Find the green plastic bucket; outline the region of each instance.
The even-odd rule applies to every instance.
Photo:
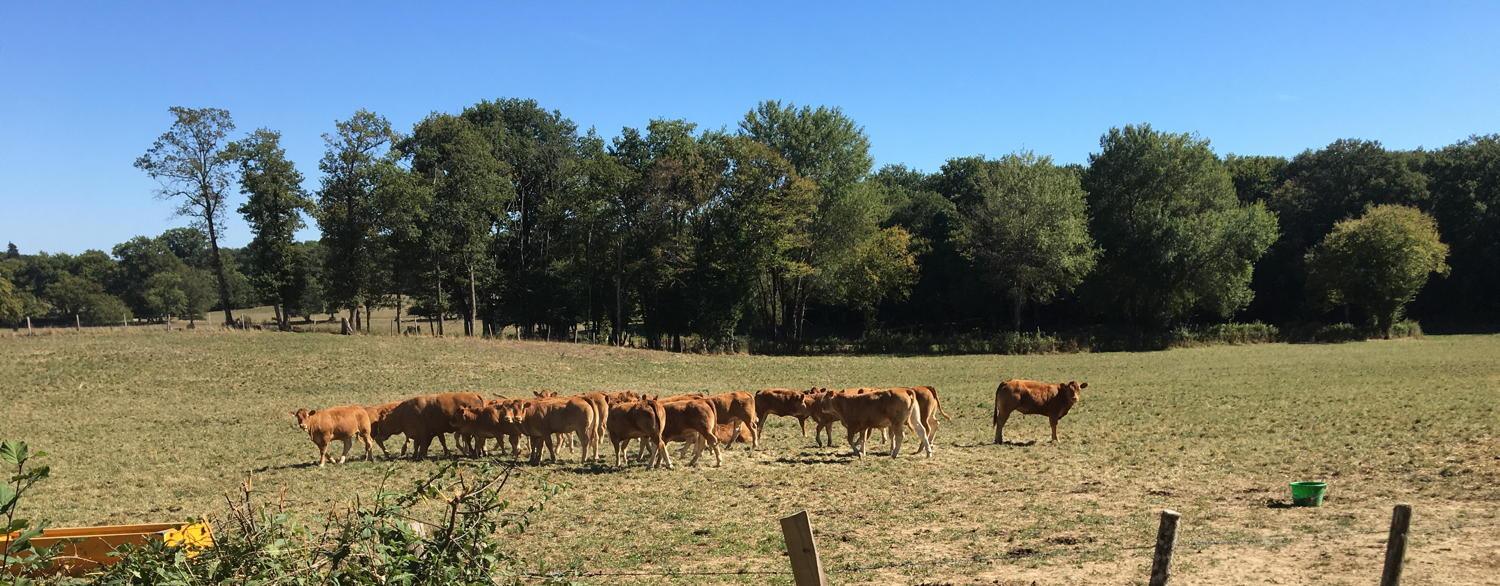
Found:
[[[1290,485],[1293,505],[1298,506],[1320,506],[1323,501],[1327,486],[1326,482],[1303,481],[1301,482],[1291,482]]]

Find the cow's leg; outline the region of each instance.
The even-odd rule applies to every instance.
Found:
[[[1001,406],[997,411],[994,422],[995,429],[994,444],[1004,444],[1003,433],[1003,429],[1012,411]]]
[[[549,458],[549,462],[557,462],[557,443],[554,434],[545,434],[542,439],[544,445],[547,451]]]
[[[904,435],[905,430],[904,427],[905,423],[897,423],[889,426],[889,436],[890,440],[889,445],[892,459],[896,457],[900,454],[900,448]]]
[[[426,456],[433,438],[427,435],[412,438],[412,459],[417,460],[423,460]]]
[[[614,466],[617,468],[621,467],[621,455],[623,442],[616,440],[612,442],[614,449]]]
[[[863,440],[862,438],[857,441],[860,436],[853,428],[847,428],[846,438],[849,445],[853,451],[855,456],[862,456]]]
[[[445,439],[445,434],[440,433],[436,435],[436,439],[440,444],[443,450],[445,457],[449,456],[450,452]],[[427,449],[430,448],[430,441],[429,444],[423,451],[425,457]]]
[[[580,464],[583,465],[587,464],[589,460],[589,447],[592,442],[590,436],[590,431],[587,427],[576,430],[577,437],[580,447]]]
[[[802,438],[805,438],[806,432],[805,427],[806,417],[796,417],[799,423],[799,427],[800,433]]]
[[[715,437],[710,437],[706,440],[715,457],[715,467],[722,467],[722,462],[721,451]]]
[[[921,443],[918,451],[924,453],[927,457],[931,457],[932,451],[932,436],[922,421],[918,410],[914,410],[909,414],[909,418],[914,431],[916,432]]]
[[[694,467],[696,467],[704,447],[704,438],[700,436],[694,440],[692,447],[694,448],[692,457],[688,465]]]
[[[670,457],[665,441],[659,441],[656,445],[657,457],[663,461],[668,469],[672,469],[675,467]]]
[[[1057,429],[1059,418],[1055,416],[1049,416],[1049,420],[1051,431],[1051,441],[1057,441]]]
[[[314,437],[313,440],[319,451],[319,459],[318,466],[321,467],[326,463],[327,457],[326,455],[328,442],[326,438],[318,437]]]
[[[379,447],[381,452],[384,459],[389,459],[390,455],[383,442],[385,440],[374,438],[372,437],[374,444]]]
[[[339,465],[347,462],[347,456],[352,447],[353,441],[353,436],[346,436],[342,438],[343,448],[342,452],[338,460]]]
[[[360,434],[360,438],[363,444],[365,451],[365,460],[374,462],[372,440],[370,434],[366,432]]]

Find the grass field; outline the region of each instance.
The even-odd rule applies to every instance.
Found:
[[[1370,584],[1378,580],[1391,504],[1410,501],[1415,509],[1406,584],[1497,584],[1500,575],[1500,336],[1434,336],[1418,340],[1329,345],[1222,346],[1157,352],[1024,356],[894,357],[772,357],[680,355],[579,345],[425,338],[197,331],[0,337],[0,437],[25,440],[50,454],[53,475],[24,506],[29,515],[68,524],[172,520],[219,512],[223,493],[250,473],[261,490],[284,489],[298,507],[313,514],[372,491],[390,467],[399,478],[416,478],[435,464],[400,461],[308,468],[316,451],[287,414],[296,407],[383,401],[436,390],[474,390],[519,395],[532,390],[637,389],[666,392],[786,387],[936,384],[956,420],[941,426],[934,459],[848,458],[846,449],[815,449],[788,418],[769,425],[762,451],[727,453],[723,468],[617,471],[554,463],[532,472],[568,486],[525,533],[512,536],[516,550],[547,567],[620,571],[786,569],[777,518],[808,509],[833,583],[1020,584],[1145,583],[1158,509],[1173,508],[1184,514],[1174,568],[1182,583]],[[1013,418],[1006,434],[1019,445],[990,446],[992,388],[1003,377],[1089,381],[1083,400],[1061,424],[1061,442],[1047,443],[1044,417]],[[1287,480],[1327,479],[1329,498],[1322,508],[1287,508]],[[530,489],[523,482],[507,489],[524,501]],[[717,582],[697,576],[678,583]]]

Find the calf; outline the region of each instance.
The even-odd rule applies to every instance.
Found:
[[[327,461],[327,446],[333,440],[342,440],[344,446],[343,451],[337,462],[344,463],[352,446],[352,442],[356,437],[364,444],[366,460],[373,460],[370,417],[364,406],[340,406],[317,410],[299,409],[292,413],[296,420],[299,428],[307,432],[310,438],[319,450],[319,467],[323,466]]]
[[[653,446],[659,453],[666,454],[663,434],[665,430],[666,415],[661,403],[653,399],[616,403],[611,406],[607,424],[608,433],[615,451],[615,467],[621,466],[621,454],[626,450],[631,439],[641,439],[643,443]],[[669,456],[663,458],[668,469],[673,467]],[[651,467],[657,467],[659,461],[653,461]]]
[[[846,426],[847,440],[856,456],[864,456],[866,431],[878,428],[887,428],[891,441],[891,457],[898,457],[907,424],[916,431],[921,441],[919,451],[931,458],[932,450],[921,416],[920,408],[915,394],[908,389],[886,389],[861,392],[832,392],[823,394],[818,400],[822,409],[835,415]]]
[[[830,391],[826,388],[819,388],[815,387],[803,392],[803,403],[809,418],[815,422],[815,442],[818,447],[824,446],[822,439],[825,433],[828,439],[827,445],[831,448],[834,444],[832,432],[832,425],[839,420],[837,415],[833,413],[822,399]]]
[[[714,454],[717,467],[722,465],[721,454],[714,431],[719,424],[716,408],[712,401],[705,398],[690,397],[685,400],[680,399],[661,402],[666,416],[662,437],[664,441],[674,441],[693,442],[697,448],[689,465],[696,465],[705,442]],[[657,450],[653,461],[664,457],[665,449]]]
[[[758,447],[758,435],[755,399],[750,393],[737,391],[710,395],[697,394],[672,396],[662,401],[667,402],[698,399],[707,401],[715,407],[717,422],[726,424],[739,423],[751,428],[751,432],[753,439],[751,443],[752,447]]]
[[[592,435],[597,427],[597,416],[591,403],[580,397],[563,397],[522,401],[506,404],[501,407],[506,423],[518,426],[522,433],[530,438],[532,445],[530,460],[532,464],[540,464],[542,447],[546,448],[552,461],[557,461],[553,434],[571,433],[576,435],[581,446],[581,463],[587,463],[590,453],[588,448],[592,443]]]
[[[484,456],[484,446],[488,438],[496,439],[501,451],[504,452],[504,442],[509,442],[511,458],[519,459],[519,438],[522,434],[520,428],[504,420],[504,411],[505,407],[518,401],[511,399],[502,399],[488,401],[483,407],[478,408],[463,406],[454,422],[454,426],[458,433],[466,434],[476,439],[477,445],[476,456]]]
[[[389,458],[389,453],[383,442],[391,436],[402,432],[397,429],[391,429],[392,423],[386,420],[399,402],[391,402],[380,405],[363,407],[369,417],[371,425],[371,439],[380,449],[383,455]],[[403,440],[403,451],[405,444],[407,440]]]
[[[809,416],[804,399],[804,393],[792,389],[774,388],[757,391],[755,395],[755,408],[758,418],[755,427],[757,435],[763,431],[764,423],[771,415],[793,417],[797,419],[802,436],[805,437],[805,423]],[[755,440],[752,434],[752,442]]]
[[[1057,441],[1057,424],[1081,399],[1081,391],[1089,385],[1075,381],[1054,384],[1028,380],[1012,379],[1000,383],[995,392],[995,405],[993,414],[994,444],[1004,444],[1003,429],[1012,412],[1046,415],[1049,419],[1052,441]]]

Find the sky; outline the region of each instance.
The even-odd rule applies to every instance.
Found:
[[[288,154],[316,190],[323,133],[361,107],[376,111],[404,130],[431,112],[455,112],[483,99],[527,97],[609,137],[654,118],[685,118],[705,128],[733,127],[756,102],[769,99],[839,107],[867,131],[877,166],[895,162],[932,172],[950,157],[1030,150],[1064,163],[1085,162],[1108,127],[1134,123],[1207,137],[1217,153],[1292,155],[1347,137],[1378,140],[1390,148],[1442,147],[1475,134],[1500,133],[1500,2],[770,2],[117,2],[22,2],[0,2],[0,239],[15,242],[24,253],[105,250],[131,237],[188,224],[131,163],[171,124],[169,106],[214,107],[229,109],[241,134],[262,126],[280,131]],[[242,247],[252,235],[232,212],[223,244]],[[230,208],[244,200],[236,190]]]

